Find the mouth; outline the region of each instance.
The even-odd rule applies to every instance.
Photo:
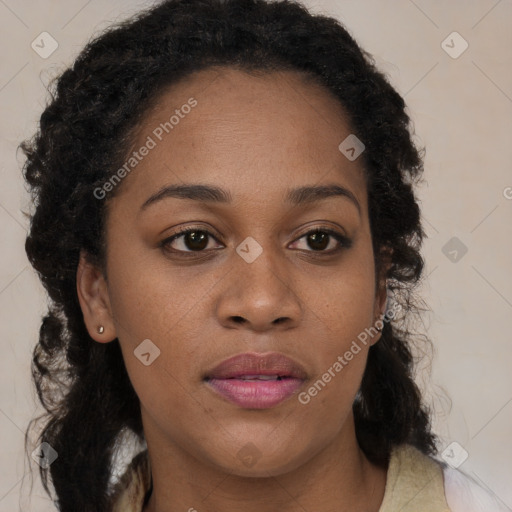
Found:
[[[203,380],[211,390],[238,407],[253,409],[265,409],[273,407],[288,399],[297,392],[306,380],[307,375],[301,365],[289,358],[279,353],[272,353],[263,355],[254,353],[247,353],[235,356],[223,362],[205,375]]]

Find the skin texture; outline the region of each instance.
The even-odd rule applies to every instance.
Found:
[[[271,409],[241,409],[213,392],[202,380],[205,373],[230,356],[246,352],[280,352],[300,362],[309,376],[301,391],[309,389],[348,349],[360,333],[374,324],[385,309],[385,288],[376,286],[366,187],[361,157],[351,163],[337,148],[351,132],[342,106],[324,87],[306,82],[298,72],[280,72],[254,76],[229,68],[214,68],[197,73],[166,90],[140,124],[132,150],[140,148],[155,129],[193,96],[199,103],[152,149],[123,181],[110,203],[107,225],[107,278],[82,255],[77,274],[77,291],[90,337],[103,344],[118,337],[129,376],[139,397],[155,487],[145,512],[172,512],[180,510],[264,512],[378,510],[384,494],[386,471],[370,464],[357,444],[351,407],[363,375],[370,342],[305,406],[294,396]],[[167,197],[141,211],[141,205],[164,185],[198,183],[218,186],[230,192],[231,205]],[[294,207],[283,202],[288,188],[332,183],[349,189],[358,201],[361,211],[347,197],[333,197]],[[324,254],[340,245],[332,236],[322,250],[309,243],[307,234],[316,227],[332,229],[352,240],[352,245],[330,255]],[[211,232],[202,252],[193,252],[194,243],[185,235],[163,249],[159,243],[188,226]],[[150,366],[144,366],[132,352],[144,339],[150,339],[162,352]],[[235,250],[249,236],[264,249],[252,264],[244,260]],[[243,447],[257,458],[250,468],[237,455]],[[179,249],[192,257],[179,257]]]

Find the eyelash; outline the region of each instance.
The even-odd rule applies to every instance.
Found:
[[[323,228],[319,227],[305,233],[294,241],[297,241],[309,235],[317,233],[324,233],[335,239],[340,245],[336,248],[329,251],[315,251],[311,250],[307,251],[315,254],[328,256],[335,254],[345,249],[349,249],[352,245],[352,240],[336,231],[328,228]],[[167,252],[171,252],[175,254],[186,255],[185,257],[193,256],[202,253],[207,252],[206,250],[198,251],[184,251],[167,248],[175,240],[193,232],[199,232],[204,233],[218,242],[217,238],[212,233],[206,229],[197,227],[189,227],[187,228],[181,229],[175,234],[165,239],[160,243],[160,247]]]

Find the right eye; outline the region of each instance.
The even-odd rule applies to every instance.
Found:
[[[172,252],[185,253],[204,252],[208,245],[209,238],[216,239],[213,234],[203,228],[188,227],[180,230],[175,234],[162,241],[160,245],[164,250]],[[172,244],[178,240],[181,244],[181,248],[172,247]]]

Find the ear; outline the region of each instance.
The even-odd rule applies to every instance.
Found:
[[[382,327],[381,320],[386,312],[387,308],[387,301],[388,297],[387,292],[387,275],[392,262],[392,248],[384,247],[381,251],[381,259],[382,263],[380,275],[376,283],[376,291],[374,307],[374,325],[377,324],[377,326]],[[380,333],[373,337],[371,344],[375,344],[380,339],[382,334]]]
[[[113,321],[111,307],[108,292],[108,287],[104,276],[100,269],[88,260],[85,252],[81,250],[79,262],[77,269],[77,277],[76,281],[78,298],[83,315],[85,324],[90,336],[96,341],[102,343],[110,342],[116,338],[116,333]],[[104,328],[102,334],[98,330],[101,325]]]

